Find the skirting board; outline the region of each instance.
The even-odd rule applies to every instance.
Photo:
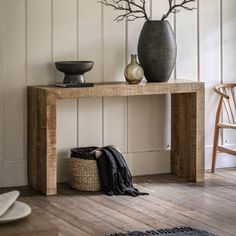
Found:
[[[216,168],[223,168],[236,167],[236,157],[234,156],[223,153],[218,153],[217,156]],[[212,155],[213,148],[211,147],[206,147],[205,150],[205,169],[211,169]],[[232,149],[236,149],[236,145],[225,145],[225,147]]]
[[[22,186],[27,184],[27,164],[26,160],[20,160],[18,161],[4,161],[3,166],[3,176],[0,176],[3,178],[2,183],[2,187]]]
[[[131,171],[134,176],[141,175],[146,175],[155,174],[166,173],[170,172],[170,151],[164,151],[132,153],[125,154],[126,159],[129,167]],[[25,160],[18,161],[10,161],[12,162],[5,161],[2,167],[3,171],[0,173],[1,183],[0,187],[4,187],[19,186],[27,185],[27,177],[26,168],[27,164]],[[236,167],[236,157],[221,153],[217,154],[217,168]],[[67,173],[66,169],[67,158],[60,157],[58,163],[58,182],[62,182],[67,180]],[[205,163],[206,169],[211,169],[211,163],[212,147],[206,147],[206,159]],[[236,145],[231,145],[230,148],[236,148]]]
[[[169,173],[170,171],[170,151],[168,150],[164,150],[164,151],[144,152],[135,153],[131,153],[125,154],[125,157],[128,165],[133,176],[146,175],[158,174],[165,173]]]
[[[130,153],[124,154],[126,160],[131,172],[133,176],[142,175],[148,175],[160,173],[169,173],[170,171],[170,151],[167,151],[163,150],[165,151],[144,152]],[[67,180],[67,158],[62,158],[62,153],[61,153],[59,154],[58,155],[58,166],[57,164],[58,172],[57,174],[58,182],[63,182]]]

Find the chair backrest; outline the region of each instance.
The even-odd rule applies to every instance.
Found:
[[[216,85],[214,88],[217,93],[221,96],[221,98],[219,106],[220,108],[219,107],[220,110],[223,105],[223,109],[224,109],[226,114],[227,114],[228,123],[231,124],[236,124],[236,83],[234,84],[224,84]]]

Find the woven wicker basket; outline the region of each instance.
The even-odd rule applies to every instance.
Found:
[[[78,153],[77,153],[76,157],[73,157],[69,158],[68,169],[68,173],[69,185],[74,189],[82,191],[99,191],[101,190],[101,186],[100,177],[95,157],[92,157],[88,152],[95,148],[93,147],[89,147],[91,148],[81,148],[77,150],[79,150],[79,154]],[[72,151],[72,155],[74,154],[73,152],[74,148]],[[81,159],[79,155],[81,154]]]

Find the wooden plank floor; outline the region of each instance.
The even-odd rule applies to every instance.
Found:
[[[153,176],[139,177],[135,178],[136,185],[140,190],[151,193],[149,196],[141,196],[136,198],[125,196],[117,196],[109,197],[99,193],[84,193],[71,190],[66,184],[59,184],[59,192],[57,196],[45,197],[25,187],[19,189],[21,192],[21,200],[31,205],[34,213],[49,221],[59,229],[61,236],[86,236],[93,235],[98,236],[118,232],[124,232],[136,230],[144,231],[156,228],[166,228],[180,226],[189,226],[207,231],[221,236],[226,235],[236,235],[236,169],[225,169],[223,170],[217,170],[215,174],[206,173],[206,182],[202,184],[189,183],[172,175],[168,174]],[[10,189],[1,189],[1,193]]]

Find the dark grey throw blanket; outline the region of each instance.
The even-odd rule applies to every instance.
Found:
[[[117,150],[114,147],[108,146],[103,148],[99,150],[103,153],[102,154],[97,160],[98,166],[100,173],[102,184],[102,189],[106,194],[110,196],[115,195],[130,195],[134,197],[141,195],[148,195],[148,193],[143,193],[138,191],[138,189],[134,188],[132,182],[132,177],[127,165],[127,164],[122,154]]]

